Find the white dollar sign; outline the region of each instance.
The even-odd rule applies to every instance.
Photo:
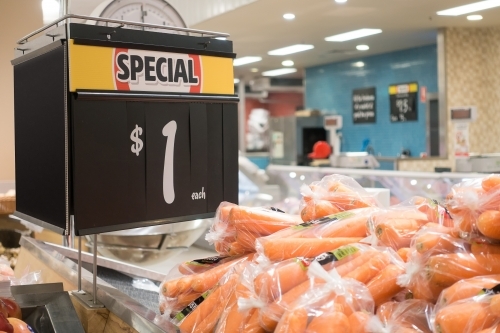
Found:
[[[142,128],[137,125],[136,125],[130,136],[130,138],[134,143],[131,147],[131,151],[138,156],[141,151],[142,151],[143,147],[143,142],[139,137],[143,132]]]

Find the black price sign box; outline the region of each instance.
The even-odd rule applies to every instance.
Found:
[[[72,39],[55,41],[38,54],[28,54],[14,60],[17,211],[14,215],[61,233],[68,233],[70,216],[74,215],[74,229],[77,236],[211,217],[221,201],[238,202],[238,127],[237,100],[234,91],[231,42],[215,40],[204,48],[201,37],[177,36],[145,31],[120,31],[120,41],[105,41],[101,31],[107,27],[72,25]],[[135,40],[148,41],[139,49]]]
[[[414,82],[413,83],[409,83],[393,85],[389,86],[390,106],[390,116],[392,122],[399,122],[414,121],[418,120],[418,111],[417,107],[418,103],[418,83]]]
[[[376,123],[376,87],[371,88],[357,89],[353,90],[352,100],[353,106],[353,124]]]

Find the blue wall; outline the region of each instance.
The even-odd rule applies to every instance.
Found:
[[[426,86],[429,93],[438,92],[437,65],[437,49],[436,45],[422,47],[324,65],[313,67],[306,69],[305,103],[307,108],[318,109],[330,113],[335,112],[343,117],[343,133],[342,151],[361,151],[363,140],[369,139],[376,153],[385,156],[397,156],[403,148],[410,149],[412,156],[417,156],[426,150],[426,104],[419,101],[418,106],[418,121],[402,123],[392,123],[390,119],[389,98],[388,91],[389,85],[399,83],[418,82],[419,87]],[[376,87],[376,124],[353,124],[352,117],[352,91],[357,88]],[[356,68],[351,65],[359,60],[365,63],[364,68]]]

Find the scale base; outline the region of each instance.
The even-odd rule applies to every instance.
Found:
[[[77,298],[75,299],[77,299],[85,305],[90,308],[104,308],[104,305],[98,301],[96,302],[98,303],[94,304],[93,297],[92,295],[84,291],[72,291],[71,294]]]

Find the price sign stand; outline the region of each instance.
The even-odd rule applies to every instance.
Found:
[[[16,166],[17,218],[36,224],[64,235],[68,246],[73,246],[74,236],[79,236],[79,259],[81,259],[81,236],[94,235],[93,298],[81,290],[81,260],[79,260],[79,291],[74,293],[93,307],[99,306],[96,298],[97,234],[101,233],[212,217],[221,201],[238,202],[238,97],[234,94],[233,53],[231,41],[216,39],[228,35],[213,32],[99,18],[70,14],[22,38],[18,43],[14,65]],[[105,21],[107,26],[75,23],[74,18],[88,22]]]

